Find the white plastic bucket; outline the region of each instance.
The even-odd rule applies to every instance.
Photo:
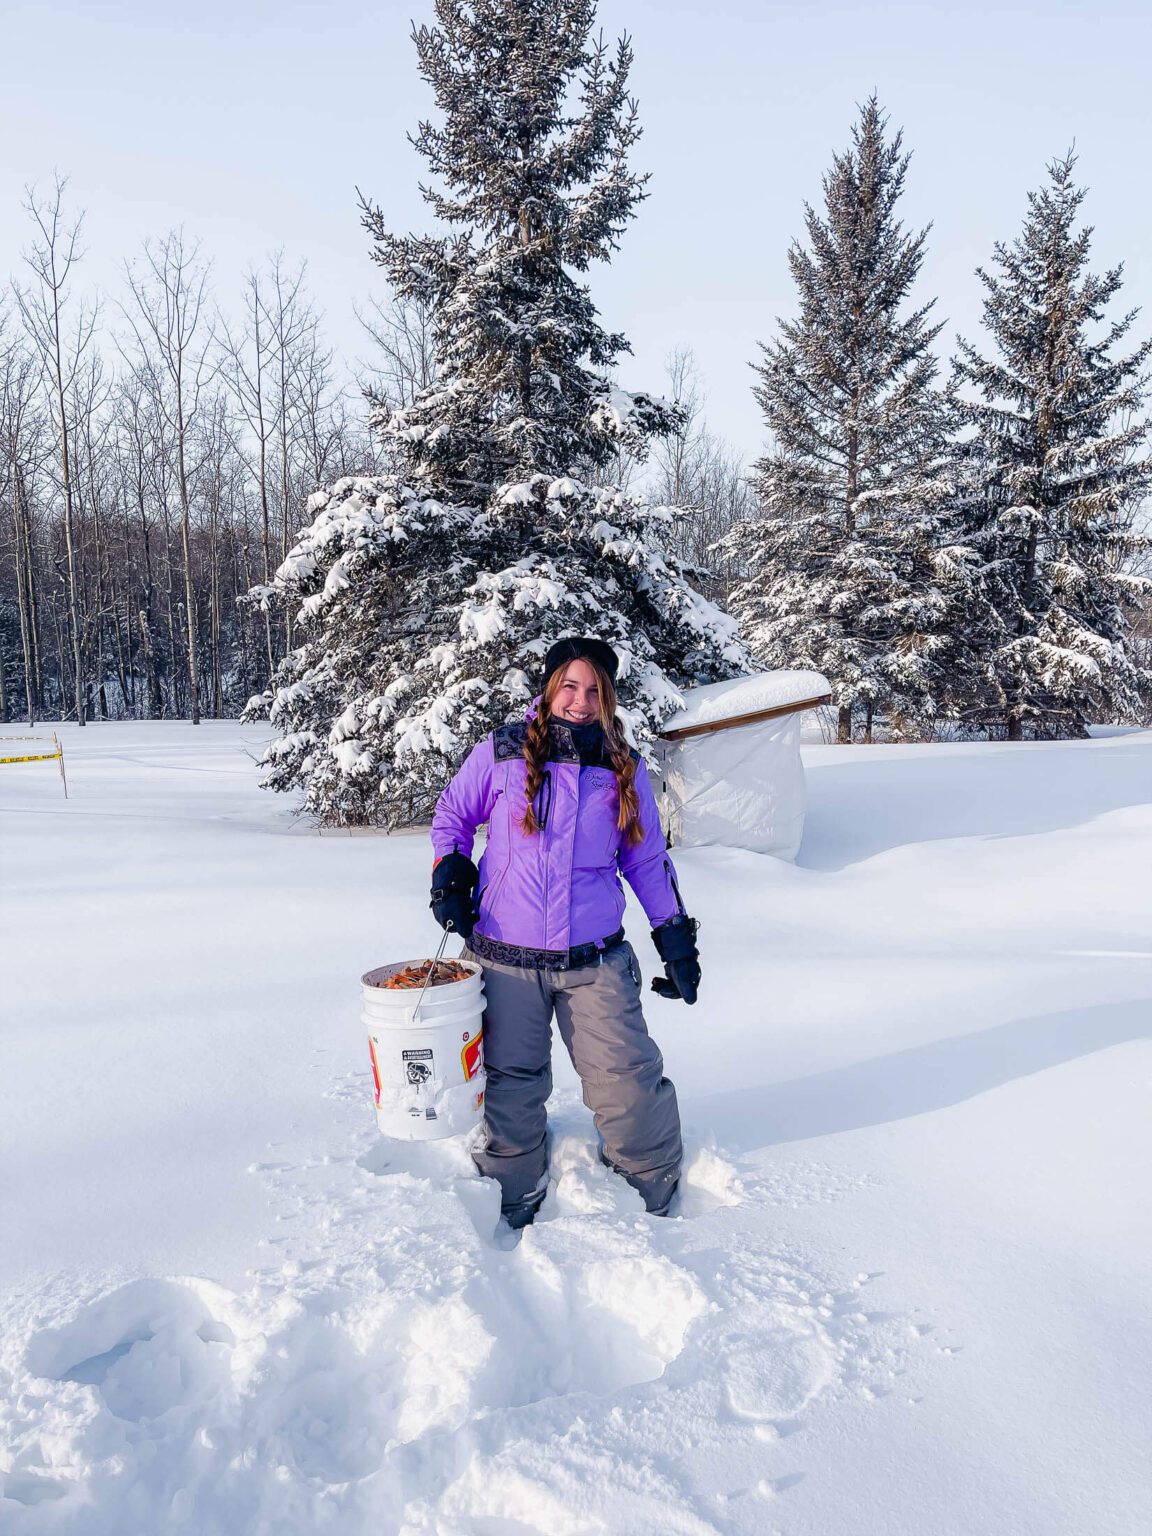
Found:
[[[378,1127],[383,1134],[403,1140],[436,1140],[472,1130],[482,1119],[485,1084],[482,1047],[483,983],[481,966],[472,961],[456,961],[471,973],[461,981],[429,985],[421,995],[419,988],[388,989],[374,985],[410,965],[427,965],[427,960],[399,962],[370,971],[361,978],[364,1009],[361,1018],[368,1029]]]

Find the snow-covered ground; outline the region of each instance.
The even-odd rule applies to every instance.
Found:
[[[681,1218],[659,1223],[594,1158],[592,1130],[565,1062],[557,1078],[553,1185],[539,1222],[513,1247],[496,1238],[496,1188],[475,1178],[458,1143],[399,1146],[376,1136],[356,982],[370,964],[427,953],[437,938],[428,913],[425,837],[317,837],[256,786],[253,727],[165,723],[65,729],[70,801],[50,764],[0,766],[3,1024],[0,1028],[0,1532],[90,1536],[346,1536],[1132,1536],[1152,1530],[1149,1166],[1152,1149],[1152,733],[1063,745],[806,748],[812,807],[799,867],[716,848],[681,854],[684,893],[702,920],[703,998],[694,1010],[652,998],[648,1014],[679,1090],[692,1150]],[[646,969],[655,961],[639,912],[629,927]]]

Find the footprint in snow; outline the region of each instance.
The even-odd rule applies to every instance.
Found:
[[[0,1497],[28,1506],[36,1505],[46,1501],[54,1501],[64,1498],[69,1491],[69,1485],[61,1480],[27,1472],[16,1471],[0,1475]]]
[[[194,1404],[215,1395],[227,1373],[227,1350],[235,1342],[230,1329],[213,1317],[202,1295],[213,1287],[204,1281],[195,1289],[165,1280],[145,1279],[124,1285],[83,1309],[77,1318],[60,1329],[44,1329],[29,1340],[25,1363],[33,1376],[95,1388],[114,1417],[128,1421],[152,1420],[177,1406]]]

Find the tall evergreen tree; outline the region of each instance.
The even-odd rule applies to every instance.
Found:
[[[435,0],[438,25],[413,31],[421,72],[432,88],[443,124],[421,123],[414,145],[449,191],[423,190],[438,222],[454,232],[440,236],[397,236],[388,232],[382,210],[364,203],[364,222],[374,241],[373,256],[400,297],[424,303],[433,316],[440,376],[405,409],[382,401],[375,420],[386,436],[403,441],[415,478],[456,499],[484,499],[496,485],[537,473],[566,474],[578,463],[602,469],[626,430],[639,441],[672,425],[659,403],[646,396],[615,399],[604,376],[630,348],[622,335],[604,331],[587,286],[577,280],[592,262],[608,260],[643,195],[647,178],[630,170],[627,157],[640,135],[635,102],[626,91],[633,51],[627,38],[620,39],[613,58],[602,40],[590,42],[595,0]]]
[[[823,184],[824,216],[806,205],[807,248],[795,242],[788,256],[799,299],[798,316],[779,323],[779,340],[762,345],[756,393],[772,445],[753,472],[763,514],[739,525],[721,546],[746,573],[731,602],[756,656],[768,666],[811,666],[830,677],[839,709],[839,740],[850,741],[854,708],[885,709],[896,719],[933,714],[947,690],[952,646],[947,631],[953,591],[967,580],[965,556],[951,546],[945,506],[949,402],[936,387],[937,366],[931,347],[942,326],[929,321],[934,301],[906,310],[922,262],[928,230],[908,234],[896,216],[911,157],[902,150],[902,133],[886,137],[887,121],[874,97],[862,109],[849,150],[836,156]]]
[[[1152,462],[1142,451],[1150,426],[1142,417],[1152,340],[1119,357],[1112,355],[1135,321],[1136,310],[1107,323],[1104,309],[1123,285],[1120,266],[1096,276],[1087,270],[1092,228],[1075,229],[1085,190],[1073,182],[1075,158],[1071,153],[1049,166],[1049,185],[1030,195],[1022,233],[1013,243],[994,246],[995,271],[977,270],[985,288],[984,323],[998,354],[990,361],[961,339],[956,376],[976,396],[961,407],[972,434],[964,446],[970,481],[967,540],[981,562],[988,615],[980,630],[984,685],[967,718],[1004,732],[1008,740],[1084,734],[1091,718],[1129,716],[1139,708],[1138,690],[1151,681],[1126,648],[1132,615],[1152,584],[1127,568],[1146,543],[1133,532],[1133,515],[1152,482]]]
[[[616,645],[622,660],[620,695],[642,742],[679,697],[679,684],[731,675],[751,665],[732,621],[693,590],[669,548],[674,514],[593,482],[621,443],[642,454],[651,435],[671,430],[677,417],[657,400],[612,387],[607,372],[628,348],[624,337],[604,330],[581,275],[593,261],[608,260],[644,192],[626,161],[640,131],[627,84],[632,48],[591,41],[593,0],[435,0],[437,25],[414,30],[420,70],[432,88],[443,122],[422,124],[414,142],[438,183],[423,192],[445,234],[394,237],[378,208],[363,204],[375,254],[401,299],[426,306],[435,328],[435,382],[411,402],[377,401],[376,422],[394,450],[395,476],[342,481],[312,499],[313,521],[259,601],[299,604],[305,639],[250,712],[267,711],[284,732],[267,752],[267,785],[304,789],[306,807],[327,820],[403,823],[425,816],[465,750],[490,728],[523,712],[542,653],[557,635],[592,628]]]

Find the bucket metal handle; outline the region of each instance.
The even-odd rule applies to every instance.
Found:
[[[426,991],[443,954],[448,940],[450,930],[445,930],[435,957],[429,967],[429,971],[421,990],[412,1014],[412,1022],[415,1023],[419,1016],[420,1009]]]

